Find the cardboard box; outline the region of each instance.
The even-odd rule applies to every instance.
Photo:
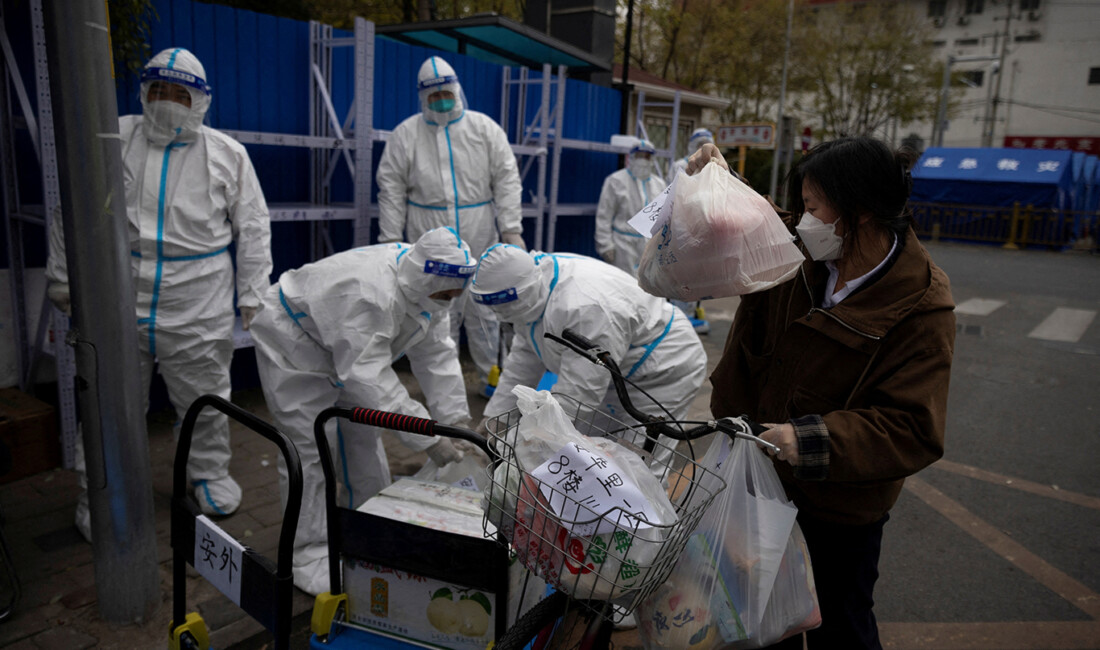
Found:
[[[61,448],[53,407],[15,388],[0,389],[0,439],[7,447],[10,454],[10,470],[0,476],[0,485],[61,466]],[[0,462],[0,470],[6,464]]]
[[[403,478],[379,492],[356,511],[346,511],[352,525],[344,527],[343,587],[349,598],[348,619],[356,626],[425,646],[458,650],[484,650],[503,629],[508,577],[507,550],[491,539],[485,539],[482,530],[481,493],[434,482]]]

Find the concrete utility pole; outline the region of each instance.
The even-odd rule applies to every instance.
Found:
[[[947,112],[952,68],[955,63],[995,60],[999,57],[983,55],[961,56],[948,55],[944,65],[944,70],[937,117],[936,122],[933,126],[933,145],[939,147],[943,147],[944,134],[947,129]]]
[[[784,109],[792,26],[793,20],[793,0],[790,0],[788,7],[785,48],[784,55],[778,113],[776,127],[779,131],[776,135],[769,189],[769,195],[778,202],[776,196],[780,155],[779,151],[781,143],[785,141],[783,134]]]
[[[998,104],[1000,100],[1000,93],[1001,81],[1005,67],[1005,61],[1010,34],[1010,24],[1012,16],[1012,0],[1006,0],[1006,6],[1005,27],[1001,43],[1001,48],[996,69],[996,77],[992,100],[989,111],[989,119],[983,127],[983,147],[991,147],[993,142]]]
[[[70,338],[75,348],[80,408],[91,511],[97,597],[101,616],[110,623],[146,622],[155,612],[160,601],[149,453],[141,391],[134,295],[128,239],[120,136],[105,2],[44,1],[44,12],[50,88],[52,97],[60,192],[73,316]]]

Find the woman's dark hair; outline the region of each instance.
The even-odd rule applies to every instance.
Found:
[[[859,229],[859,217],[870,212],[874,225],[902,238],[911,221],[911,215],[906,205],[913,185],[909,170],[917,159],[914,151],[904,148],[894,153],[885,143],[871,137],[845,137],[822,143],[811,149],[788,175],[788,209],[795,215],[801,215],[805,210],[802,198],[803,180],[808,179],[817,187],[831,207],[839,214],[846,231],[855,235]]]

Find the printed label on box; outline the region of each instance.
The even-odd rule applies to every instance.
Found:
[[[495,594],[461,586],[373,563],[345,558],[343,568],[344,586],[349,599],[349,618],[353,624],[427,643],[441,648],[483,650],[494,638]]]

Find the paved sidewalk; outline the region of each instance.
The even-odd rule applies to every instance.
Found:
[[[171,469],[174,451],[171,428],[174,415],[170,410],[149,415],[148,424],[162,600],[153,619],[141,625],[116,626],[101,620],[97,609],[92,547],[82,539],[72,522],[79,489],[74,471],[56,469],[0,486],[0,513],[23,591],[12,618],[0,625],[0,648],[23,650],[100,648],[105,649],[165,648],[172,607],[170,528]],[[234,454],[230,469],[244,491],[240,510],[218,522],[231,535],[271,559],[275,557],[281,520],[276,463],[278,452],[274,445],[236,424],[230,424]],[[187,610],[200,612],[211,631],[211,645],[217,649],[271,648],[271,635],[188,566]],[[716,301],[711,320],[714,331],[703,339],[712,368],[719,355],[734,309],[728,301]],[[295,589],[292,648],[308,647],[308,624],[314,599]],[[424,453],[412,453],[395,441],[386,441],[392,473],[396,476],[413,474],[427,458]],[[265,420],[271,421],[260,389],[233,393],[233,402]],[[487,400],[476,396],[477,382],[469,358],[463,358],[471,409],[478,419]],[[697,399],[693,415],[705,415],[709,396],[708,384]],[[401,375],[415,397],[421,397],[410,372],[401,369]],[[0,603],[9,593],[0,589]]]

